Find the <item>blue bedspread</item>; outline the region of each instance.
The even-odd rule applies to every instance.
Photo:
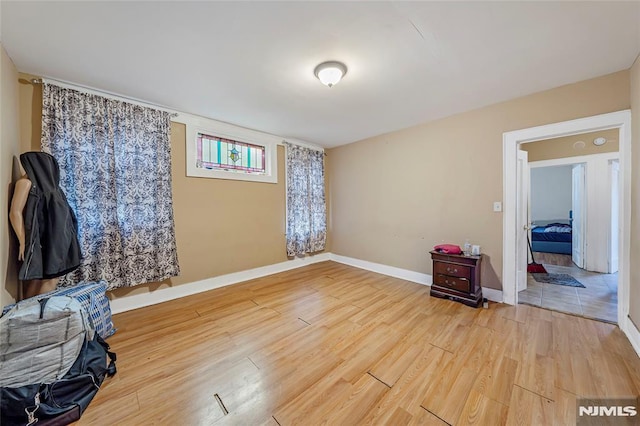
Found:
[[[532,229],[532,241],[539,241],[562,242],[571,242],[572,240],[571,226],[566,224],[553,223],[548,225],[544,226],[537,227]]]

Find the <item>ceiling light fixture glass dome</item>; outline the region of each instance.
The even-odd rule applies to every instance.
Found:
[[[329,87],[331,87],[339,82],[346,73],[348,68],[343,63],[335,61],[329,61],[320,64],[315,68],[314,73],[317,78],[324,84]]]

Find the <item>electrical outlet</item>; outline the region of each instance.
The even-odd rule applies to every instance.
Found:
[[[502,210],[502,203],[498,201],[493,203],[493,211],[496,212],[501,212]]]

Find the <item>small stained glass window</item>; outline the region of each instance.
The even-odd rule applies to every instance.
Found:
[[[200,133],[198,133],[197,140],[197,156],[196,167],[205,169],[233,171],[263,174],[265,173],[265,146],[257,145],[223,138]]]

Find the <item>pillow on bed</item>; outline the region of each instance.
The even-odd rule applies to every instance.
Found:
[[[567,219],[551,219],[543,220],[537,219],[539,220],[533,220],[532,225],[539,227],[543,227],[551,225],[570,225],[571,221]]]
[[[544,230],[544,232],[566,233],[571,233],[572,229],[573,228],[569,225],[557,223],[547,225]]]
[[[106,292],[107,284],[105,280],[95,282],[82,282],[75,286],[60,288],[48,293],[40,294],[32,298],[21,300],[18,304],[34,298],[41,299],[56,296],[68,296],[76,298],[89,315],[96,331],[104,340],[115,333],[115,329],[112,322],[109,300],[106,296]],[[4,307],[2,312],[3,316],[14,304]]]

